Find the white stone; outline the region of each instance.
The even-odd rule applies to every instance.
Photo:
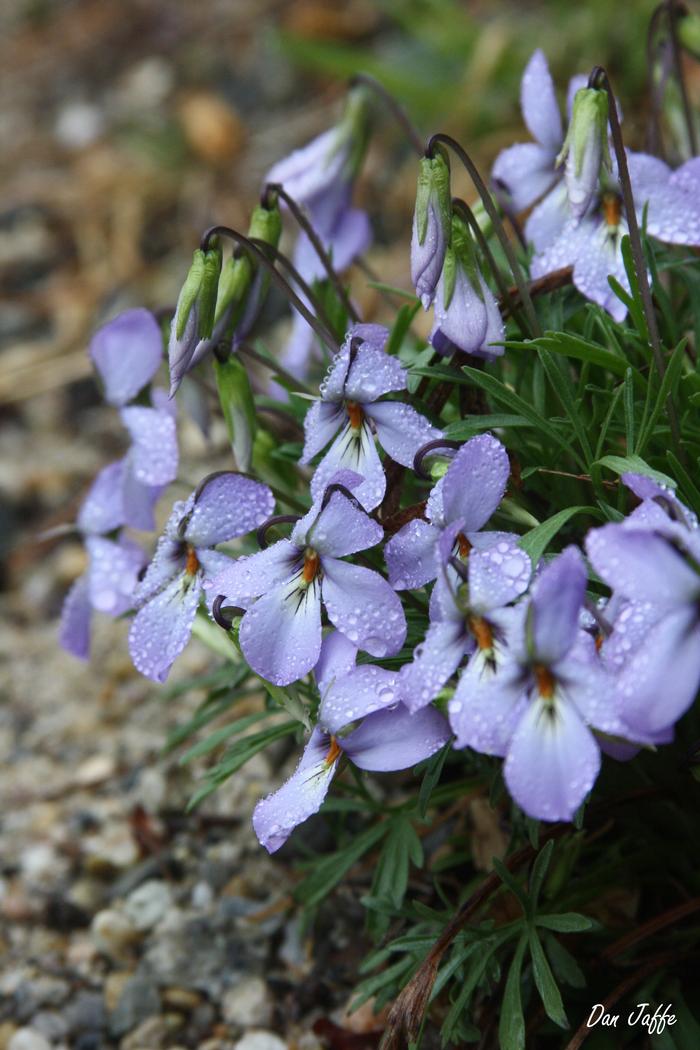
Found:
[[[126,900],[124,907],[124,912],[138,930],[143,931],[149,930],[154,926],[165,916],[172,904],[172,897],[170,889],[166,883],[160,880],[148,880],[133,890]]]

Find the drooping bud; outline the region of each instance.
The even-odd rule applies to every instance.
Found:
[[[450,173],[445,154],[438,149],[433,157],[422,157],[420,161],[413,224],[411,251],[411,276],[417,294],[421,299],[424,309],[428,309],[434,298],[437,285],[445,258],[445,253],[450,242],[451,222]]]
[[[496,344],[504,339],[504,329],[498,306],[479,268],[475,244],[468,226],[458,215],[452,215],[451,242],[446,250],[444,264],[436,290],[435,303],[435,318],[430,340],[437,352],[448,356],[457,348],[469,354],[490,358],[502,355],[504,349]]]
[[[191,359],[200,342],[211,339],[214,327],[219,280],[222,266],[221,250],[218,244],[207,250],[197,249],[194,254],[193,261],[179,296],[170,334],[169,349],[169,362],[171,382],[171,396],[175,393],[184,374],[192,367]]]
[[[565,162],[565,180],[570,207],[574,218],[578,220],[585,214],[598,190],[600,173],[603,163],[610,169],[611,165],[608,143],[608,93],[604,90],[586,87],[578,90],[574,98],[572,114],[565,141],[556,163]]]
[[[361,84],[348,91],[344,112],[339,122],[304,146],[275,164],[268,172],[265,180],[267,184],[281,184],[285,190],[298,204],[311,205],[320,197],[329,192],[334,192],[339,184],[351,181],[356,175],[366,151],[369,129],[369,111],[367,91]]]

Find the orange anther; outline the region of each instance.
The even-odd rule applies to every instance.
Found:
[[[318,554],[312,550],[305,552],[303,570],[303,578],[305,583],[309,584],[315,579],[318,574],[320,564],[320,560]]]
[[[193,547],[189,546],[187,548],[185,573],[193,577],[197,572],[200,564],[195,550]]]
[[[360,429],[364,418],[361,406],[357,403],[353,401],[346,401],[346,408],[350,422],[351,427],[354,429]]]

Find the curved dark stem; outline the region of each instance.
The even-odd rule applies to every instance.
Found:
[[[483,202],[485,208],[493,225],[509,264],[530,326],[531,334],[536,337],[542,334],[537,315],[524,278],[523,273],[492,198],[478,170],[469,155],[455,139],[444,133],[437,133],[430,138],[425,151],[427,156],[432,156],[435,145],[441,143],[449,147],[458,157],[467,171]]]
[[[321,505],[321,510],[325,509],[334,493],[339,492],[355,506],[355,508],[366,514],[365,509],[355,495],[344,485],[340,483],[329,484],[324,493]]]
[[[618,179],[621,189],[629,232],[630,244],[648,331],[648,335],[659,377],[663,379],[666,365],[664,357],[649,283],[646,263],[636,213],[625,148],[620,125],[616,100],[607,72],[603,67],[597,66],[592,70],[589,80],[589,87],[601,87],[607,92],[609,101],[608,110],[610,130],[618,168]],[[680,456],[682,455],[678,422],[674,404],[670,397],[666,403],[673,439]]]
[[[269,361],[247,344],[243,343],[238,346],[238,351],[261,364],[269,370],[274,372],[291,385],[296,387],[301,391],[310,394],[314,393],[308,385],[288,371],[276,361]]]
[[[330,257],[312,224],[301,206],[287,193],[282,184],[273,183],[266,186],[264,193],[272,192],[286,203],[290,211],[297,223],[307,236],[323,266],[334,288],[350,319],[356,322],[360,319],[337,272],[334,268]]]
[[[268,545],[267,538],[267,532],[273,527],[277,525],[295,523],[300,520],[300,515],[276,515],[269,518],[260,526],[256,532],[256,539],[261,550],[266,549]]]
[[[512,297],[482,230],[470,207],[461,198],[452,198],[453,209],[459,213],[471,228],[496,282],[502,301],[518,323],[522,331],[526,333],[526,329],[519,315],[516,298]]]
[[[665,4],[669,27],[669,34],[671,43],[675,75],[680,90],[685,122],[690,148],[691,155],[695,156],[698,152],[697,135],[683,70],[681,49],[676,22],[676,15],[685,9],[674,0],[668,0]]]
[[[232,606],[225,606],[233,615],[229,617],[225,616],[223,610],[224,605],[227,600],[224,595],[217,595],[212,604],[212,617],[218,626],[226,631],[230,631],[234,617],[244,615],[244,610],[238,607]]]
[[[369,74],[359,73],[353,76],[350,81],[350,86],[363,85],[369,88],[373,93],[379,97],[389,110],[396,121],[418,155],[423,155],[423,140],[403,107],[385,87],[375,78]]]
[[[251,243],[268,254],[270,258],[284,268],[313,306],[331,338],[333,346],[338,347],[338,342],[333,334],[333,324],[319,298],[305,279],[287,256],[274,246],[257,239],[251,239]]]
[[[661,95],[655,80],[655,71],[657,55],[656,40],[660,23],[666,14],[666,5],[665,0],[654,10],[651,16],[647,33],[646,49],[647,71],[649,89],[650,111],[651,115],[648,136],[649,151],[665,161],[666,157],[663,136],[661,114]]]
[[[267,244],[265,252],[254,242],[241,233],[226,226],[216,225],[206,230],[201,239],[200,246],[205,252],[208,248],[210,240],[216,236],[224,236],[229,238],[246,250],[253,257],[254,261],[265,267],[273,281],[296,310],[300,313],[322,341],[337,351],[339,347],[335,338],[320,322],[311,312],[283,276],[275,267],[271,258],[267,253],[271,246]]]
[[[413,466],[414,472],[423,480],[433,480],[430,474],[423,469],[423,461],[425,457],[435,450],[441,448],[446,448],[458,450],[463,443],[445,438],[440,438],[429,441],[419,448],[414,457]]]

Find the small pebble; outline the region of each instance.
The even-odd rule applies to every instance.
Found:
[[[138,930],[143,931],[149,930],[162,919],[172,904],[172,897],[170,889],[165,882],[158,880],[148,880],[131,892],[124,905],[124,913]]]
[[[38,1031],[30,1027],[23,1027],[16,1030],[10,1039],[7,1045],[7,1050],[51,1050],[51,1045],[47,1039]]]
[[[234,1050],[287,1050],[287,1043],[274,1033],[264,1030],[251,1030],[235,1043]]]
[[[270,1021],[272,1013],[272,1006],[265,981],[258,977],[249,977],[242,980],[232,988],[225,993],[221,1005],[221,1012],[224,1019],[228,1024],[241,1028],[245,1028],[265,1025]]]
[[[114,909],[105,909],[94,916],[91,929],[93,939],[97,948],[105,954],[114,959],[121,959],[128,955],[131,947],[139,937],[139,932],[130,919],[120,912]]]

